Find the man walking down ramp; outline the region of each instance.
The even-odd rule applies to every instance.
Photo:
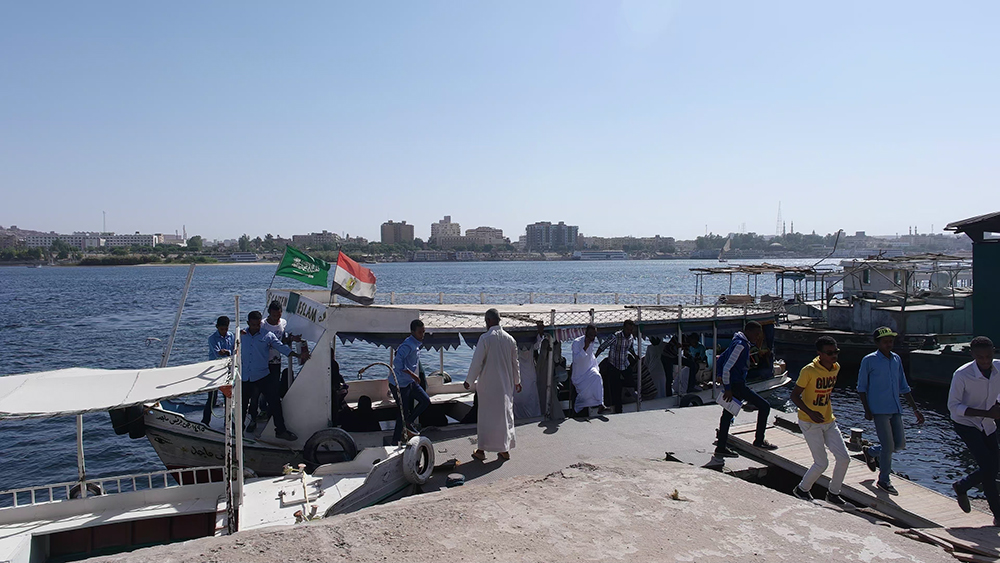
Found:
[[[949,393],[948,405],[955,431],[964,442],[979,468],[953,484],[959,505],[964,512],[972,512],[967,490],[975,486],[979,487],[984,493],[994,517],[994,526],[1000,525],[1000,495],[997,488],[996,478],[1000,464],[1000,450],[998,446],[996,421],[1000,416],[1000,368],[1000,361],[994,360],[994,344],[987,336],[977,336],[971,342],[969,347],[974,360],[959,368],[953,375]]]
[[[892,454],[905,448],[905,442],[900,395],[904,396],[912,409],[918,424],[923,424],[924,417],[917,407],[906,379],[900,357],[892,351],[897,333],[888,327],[880,327],[872,333],[878,350],[864,357],[859,368],[857,390],[864,408],[865,420],[873,420],[879,444],[862,450],[870,471],[879,471],[876,487],[892,495],[899,493],[890,483]]]
[[[724,400],[728,402],[735,398],[752,404],[758,409],[758,416],[754,446],[761,449],[772,450],[777,448],[765,440],[765,432],[770,409],[768,402],[747,385],[746,380],[751,346],[760,346],[764,338],[763,327],[754,320],[745,324],[744,331],[735,334],[730,345],[717,360],[717,377],[721,378],[725,390],[723,396]],[[733,457],[738,455],[728,448],[729,432],[734,416],[730,411],[723,409],[713,463],[722,463],[724,457]]]
[[[814,461],[792,493],[797,497],[810,502],[813,498],[810,491],[812,487],[828,466],[827,448],[835,456],[835,466],[826,498],[832,504],[847,507],[848,503],[839,495],[849,466],[850,456],[832,411],[831,396],[840,368],[838,361],[839,351],[837,343],[831,336],[821,336],[816,343],[818,355],[811,363],[803,367],[791,395],[791,400],[798,408],[798,423],[811,452]]]
[[[478,434],[478,448],[472,456],[483,461],[486,451],[498,452],[498,459],[509,460],[509,450],[515,446],[513,406],[513,394],[521,390],[516,341],[500,327],[500,315],[496,309],[489,309],[484,316],[488,331],[479,338],[464,386],[468,389],[475,384],[479,403],[477,430]]]

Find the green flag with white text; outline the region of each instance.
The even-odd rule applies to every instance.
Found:
[[[286,245],[285,253],[274,275],[295,279],[304,283],[323,287],[327,287],[327,282],[330,265],[325,261],[311,257],[290,245]]]

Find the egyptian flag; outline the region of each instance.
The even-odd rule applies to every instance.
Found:
[[[363,305],[369,305],[373,303],[376,290],[376,277],[370,270],[359,265],[342,252],[339,252],[332,287],[332,293],[345,297]]]

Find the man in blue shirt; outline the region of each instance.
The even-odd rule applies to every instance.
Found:
[[[776,446],[765,440],[765,434],[770,408],[769,403],[749,386],[746,381],[751,347],[760,347],[764,342],[764,334],[762,325],[755,321],[750,321],[745,324],[743,332],[736,332],[730,345],[719,357],[716,362],[716,378],[721,379],[724,389],[723,398],[727,403],[735,398],[744,402],[748,402],[757,408],[758,416],[755,436],[753,447],[765,450],[775,450]],[[724,457],[735,457],[739,455],[728,448],[729,432],[734,416],[729,410],[723,409],[717,436],[716,448],[711,463],[714,465],[724,463]]]
[[[892,351],[897,334],[890,327],[879,327],[873,334],[878,350],[864,357],[859,368],[857,389],[864,408],[866,420],[873,420],[879,444],[862,450],[870,471],[880,470],[876,487],[892,495],[899,493],[890,483],[892,453],[905,449],[905,437],[902,423],[900,395],[904,396],[912,409],[918,424],[923,424],[925,418],[917,408],[904,374],[900,357]]]
[[[397,408],[395,427],[393,437],[393,444],[397,444],[402,440],[404,428],[411,433],[416,433],[413,423],[430,405],[430,399],[426,392],[420,385],[419,369],[418,364],[419,360],[418,351],[425,334],[424,322],[416,318],[410,324],[411,334],[397,347],[393,363],[393,369],[388,378],[389,387],[395,401],[401,408]],[[406,414],[404,424],[404,410]]]
[[[233,333],[229,332],[230,320],[227,316],[219,316],[216,325],[217,330],[208,338],[209,356],[209,360],[217,360],[231,356],[234,345],[235,338]],[[203,424],[207,426],[210,425],[213,408],[216,402],[217,396],[217,390],[209,391],[209,396],[204,408],[203,415]]]
[[[273,333],[261,330],[262,317],[261,311],[250,311],[247,320],[248,328],[241,333],[241,349],[242,369],[241,378],[243,387],[242,400],[242,413],[245,421],[251,397],[258,393],[263,393],[267,401],[275,426],[275,436],[280,439],[290,441],[297,441],[297,436],[285,427],[281,402],[278,377],[271,373],[269,365],[270,350],[274,349],[285,355],[299,357],[302,362],[307,361],[309,357],[308,351],[304,351],[300,354],[292,351],[290,347],[282,343]],[[257,425],[252,419],[245,429],[249,432],[253,432]]]

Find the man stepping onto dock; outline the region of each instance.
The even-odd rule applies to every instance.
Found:
[[[897,333],[888,327],[880,327],[872,333],[878,349],[864,357],[859,368],[857,389],[864,408],[866,420],[873,420],[879,444],[863,449],[867,465],[872,472],[879,468],[878,488],[892,495],[899,493],[890,483],[892,454],[905,448],[905,438],[902,420],[901,394],[906,398],[916,418],[917,424],[923,424],[925,418],[917,408],[906,380],[900,357],[892,351]]]
[[[970,350],[974,360],[960,367],[953,375],[949,393],[948,406],[956,433],[962,438],[980,468],[953,484],[959,505],[964,512],[971,513],[971,506],[967,493],[970,488],[977,485],[984,493],[994,517],[994,526],[1000,525],[1000,500],[996,480],[1000,458],[998,454],[997,426],[996,419],[1000,418],[1000,404],[997,399],[1000,394],[1000,361],[994,359],[994,344],[988,337],[980,336],[972,340]]]
[[[847,502],[840,496],[842,485],[850,463],[850,456],[832,411],[831,394],[836,382],[840,367],[837,361],[839,351],[836,340],[828,336],[821,336],[816,343],[818,355],[811,363],[803,367],[791,395],[791,400],[798,408],[798,423],[812,455],[814,462],[804,475],[800,483],[794,488],[793,493],[797,498],[812,501],[811,488],[828,466],[827,447],[834,456],[835,466],[828,490],[827,501],[835,505],[846,506]]]
[[[765,440],[765,432],[770,409],[768,402],[747,385],[746,380],[751,346],[761,347],[764,337],[762,326],[754,320],[745,324],[744,332],[737,332],[728,348],[719,357],[716,363],[717,369],[716,376],[721,378],[724,388],[723,398],[728,402],[734,397],[742,401],[751,403],[757,408],[758,414],[754,446],[761,449],[773,450],[778,448]],[[723,409],[713,463],[721,463],[723,457],[733,457],[733,453],[727,447],[729,432],[734,416],[729,410]]]

